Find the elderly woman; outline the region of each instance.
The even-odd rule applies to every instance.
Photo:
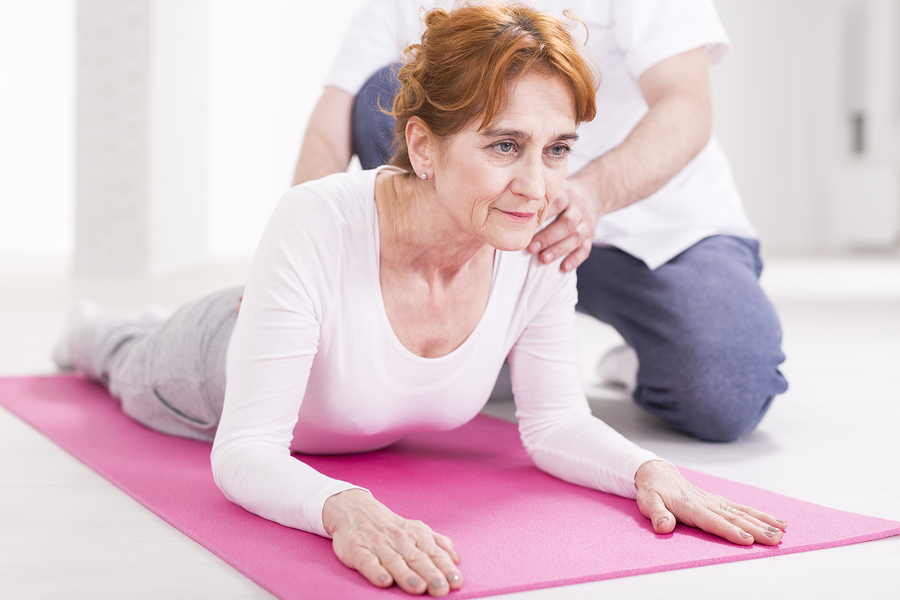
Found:
[[[544,220],[564,180],[578,123],[594,118],[596,80],[561,22],[528,8],[486,5],[427,12],[422,42],[409,48],[395,105],[397,148],[392,167],[326,178],[291,189],[275,210],[255,257],[239,316],[234,311],[241,290],[224,291],[181,309],[165,322],[117,320],[101,316],[91,304],[77,307],[56,351],[56,361],[104,382],[130,416],[162,432],[213,441],[212,464],[216,481],[228,498],[255,513],[288,526],[331,537],[337,557],[377,586],[397,585],[407,592],[442,595],[463,585],[459,559],[449,539],[394,513],[365,490],[316,472],[290,453],[357,453],[385,447],[410,432],[448,430],[466,423],[481,411],[505,358],[509,356],[521,438],[536,466],[569,482],[635,499],[658,533],[671,533],[678,520],[740,544],[777,544],[785,524],[766,514],[696,489],[666,462],[632,444],[592,416],[580,386],[574,332],[575,278],[522,252]]]

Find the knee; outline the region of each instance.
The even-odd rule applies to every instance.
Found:
[[[682,413],[679,418],[683,431],[703,441],[716,442],[733,442],[751,432],[759,424],[771,405],[774,395],[767,395],[764,391],[756,389],[704,389],[699,386],[691,390],[691,395],[684,399]]]
[[[682,353],[678,376],[672,378],[669,383],[652,387],[639,387],[635,395],[636,401],[664,419],[676,428],[701,440],[715,442],[731,442],[747,434],[757,426],[770,407],[775,396],[785,391],[788,386],[777,365],[784,359],[780,351],[750,352],[745,348],[731,347],[708,348],[701,354]]]

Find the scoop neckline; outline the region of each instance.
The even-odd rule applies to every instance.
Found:
[[[464,341],[450,352],[439,357],[422,357],[409,350],[399,339],[394,331],[387,314],[380,282],[380,226],[375,198],[375,184],[378,174],[383,171],[397,168],[389,166],[375,168],[370,183],[369,222],[371,226],[367,228],[369,259],[369,269],[375,293],[379,318],[390,342],[400,354],[410,360],[425,364],[435,364],[451,361],[464,354],[468,348],[487,326],[487,317],[495,303],[498,276],[503,252],[494,248],[492,274],[488,299],[479,321]]]

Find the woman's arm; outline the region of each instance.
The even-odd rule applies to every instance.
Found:
[[[316,258],[322,255],[316,245],[321,242],[313,235],[298,235],[309,224],[327,220],[327,215],[316,215],[321,203],[304,195],[305,190],[297,189],[288,193],[276,209],[263,235],[249,275],[239,316],[229,344],[225,404],[210,458],[216,482],[228,498],[254,513],[282,524],[327,536],[321,517],[322,506],[328,497],[354,486],[324,476],[291,456],[290,448],[293,432],[304,397],[312,363],[317,351],[322,313],[324,269]]]
[[[554,268],[543,272],[552,291],[518,340],[509,357],[520,431],[524,446],[538,468],[569,482],[637,500],[642,514],[650,518],[657,533],[670,533],[678,521],[740,544],[777,544],[786,525],[772,516],[703,491],[689,483],[673,466],[629,441],[592,415],[581,388],[574,325],[575,283],[574,274],[562,275]]]
[[[554,269],[536,265],[537,259],[532,258],[532,276],[538,278],[528,302],[537,306],[528,323],[509,355],[509,359],[521,438],[526,449],[538,467],[566,481],[629,498],[635,498],[634,473],[643,462],[658,459],[656,455],[635,445],[603,422],[593,417],[582,390],[574,327],[574,307],[577,297],[574,273],[563,274]]]
[[[277,207],[258,249],[245,292],[242,308],[229,346],[226,400],[211,458],[215,481],[229,499],[250,511],[278,523],[332,538],[335,553],[344,564],[359,571],[373,584],[385,588],[395,583],[409,593],[441,596],[462,585],[457,556],[449,540],[419,522],[401,518],[371,496],[368,491],[321,474],[291,455],[290,446],[319,340],[319,334],[333,288],[326,280],[336,267],[323,264],[341,245],[338,238],[335,214],[318,214],[324,205],[304,187],[291,190]]]

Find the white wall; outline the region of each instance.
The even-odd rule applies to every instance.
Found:
[[[900,2],[895,0],[716,0],[716,6],[734,45],[731,54],[711,73],[717,134],[730,159],[748,213],[768,250],[813,251],[831,248],[828,232],[832,220],[828,207],[832,176],[861,167],[877,167],[890,171],[895,180],[900,169],[900,111],[896,110],[900,88]],[[842,20],[846,6],[856,3],[868,6],[870,27],[867,59],[868,151],[862,156],[852,155],[849,119],[843,106]],[[845,199],[861,209],[869,199],[862,196]],[[862,209],[850,214],[864,216]]]
[[[207,262],[206,209],[208,171],[208,111],[209,18],[207,1],[155,0],[77,0],[76,189],[74,270],[79,275],[117,276],[165,273],[199,266]]]
[[[211,2],[209,106],[209,182],[207,246],[210,256],[252,255],[269,213],[290,184],[303,129],[322,88],[322,82],[341,41],[346,25],[365,0],[332,0],[325,2],[286,0],[216,0]],[[71,253],[74,247],[74,102],[75,0],[0,0],[0,252]]]
[[[211,145],[208,248],[212,256],[249,255],[253,253],[271,210],[290,185],[305,125],[322,89],[322,83],[338,49],[348,22],[366,0],[345,0],[325,2],[286,0],[218,0],[212,2]]]
[[[817,33],[829,10],[817,11],[812,6],[817,0],[759,0],[749,3],[738,0],[718,0],[716,4],[734,47],[722,64],[713,70],[713,91],[716,131],[730,159],[749,216],[758,229],[764,244],[770,247],[793,249],[816,247],[824,224],[822,213],[815,210],[816,199],[821,193],[811,170],[818,161],[817,148],[835,147],[832,122],[837,117],[832,94],[823,94],[814,102],[809,101],[821,87],[828,90],[830,81],[816,81],[830,74],[816,63],[834,65],[837,49],[816,47]],[[823,4],[835,4],[829,0],[819,0]]]
[[[0,252],[71,252],[74,240],[74,39],[75,0],[0,0]]]

